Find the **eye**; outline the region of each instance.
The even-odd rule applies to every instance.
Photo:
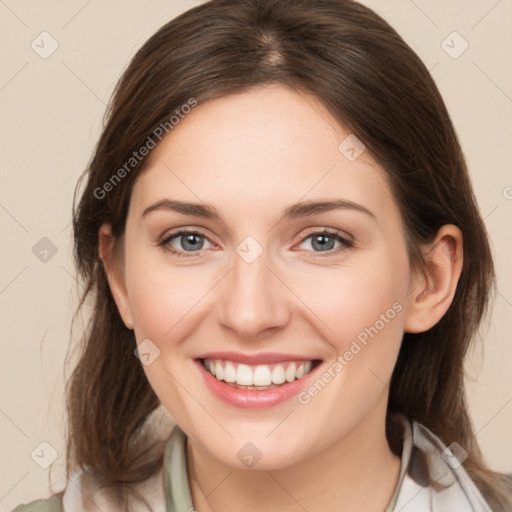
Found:
[[[206,241],[211,244],[211,243],[207,237],[201,233],[196,231],[182,230],[163,237],[158,241],[158,246],[162,248],[164,251],[169,252],[180,257],[182,256],[186,257],[197,256],[197,253],[204,249],[204,242]]]
[[[211,248],[212,243],[207,236],[197,231],[189,230],[180,230],[180,231],[163,236],[158,240],[157,245],[163,250],[179,257],[188,257],[197,256],[205,249]],[[310,247],[314,250],[306,249],[306,251],[311,252],[317,256],[330,256],[338,253],[350,247],[354,247],[354,243],[343,236],[339,232],[326,229],[311,233],[302,239],[300,244],[305,244],[308,240]],[[204,247],[206,241],[210,246]],[[339,245],[335,248],[336,243]]]
[[[341,252],[347,248],[354,247],[354,243],[341,235],[339,232],[326,229],[318,232],[314,232],[302,239],[301,244],[303,244],[308,241],[308,245],[312,248],[314,253],[323,252],[328,253],[320,256],[327,256]],[[338,247],[334,248],[336,243],[339,243]]]

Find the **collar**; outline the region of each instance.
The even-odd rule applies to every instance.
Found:
[[[456,456],[441,441],[436,435],[424,426],[401,415],[400,419],[403,426],[403,446],[401,460],[401,467],[398,482],[391,500],[385,512],[429,512],[445,510],[457,510],[457,512],[493,512],[490,508]],[[194,511],[188,478],[186,462],[186,446],[187,436],[179,426],[175,425],[167,442],[164,457],[164,486],[166,501],[166,512],[190,512]]]

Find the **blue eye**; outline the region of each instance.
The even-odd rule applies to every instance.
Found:
[[[198,256],[204,249],[204,242],[212,243],[209,238],[197,231],[183,230],[163,237],[159,240],[157,245],[163,250],[179,257],[185,257]],[[319,256],[330,256],[338,253],[347,248],[354,247],[354,243],[340,235],[337,231],[333,231],[325,229],[321,231],[311,233],[302,239],[300,244],[302,244],[307,240],[311,239],[311,244],[312,250],[306,251]],[[179,244],[182,248],[171,245],[175,240],[182,240]],[[339,245],[335,248],[336,241]]]
[[[302,239],[301,244],[307,240],[311,239],[310,246],[315,250],[311,251],[315,253],[321,252],[325,252],[327,256],[338,253],[346,248],[353,247],[353,243],[340,235],[337,231],[332,231],[325,228],[323,231],[311,233],[306,237]],[[337,248],[333,248],[336,242],[340,244]]]
[[[189,231],[183,230],[166,237],[159,241],[158,244],[164,250],[176,255],[188,257],[189,256],[196,256],[199,251],[203,250],[204,241],[209,239],[200,233],[193,231]],[[184,250],[177,249],[171,245],[170,245],[172,241],[181,239],[180,245]]]

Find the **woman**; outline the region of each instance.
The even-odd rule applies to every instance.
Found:
[[[94,308],[80,360],[69,384],[68,485],[65,492],[16,510],[255,510],[475,511],[510,510],[512,503],[504,478],[485,467],[466,407],[463,377],[464,356],[485,313],[495,277],[491,253],[456,134],[436,86],[421,61],[389,25],[368,8],[349,0],[212,0],[190,10],[161,28],[136,54],[116,88],[105,127],[87,171],[87,184],[74,210],[75,260],[86,287],[82,302],[91,293]],[[158,428],[158,415],[177,424]]]

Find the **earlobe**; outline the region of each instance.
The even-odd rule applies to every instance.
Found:
[[[121,317],[127,328],[132,329],[134,325],[125,281],[124,277],[124,273],[120,263],[115,257],[114,250],[114,244],[115,240],[112,234],[110,224],[103,224],[99,230],[99,256],[103,264],[111,292],[115,301]]]
[[[417,333],[426,331],[435,325],[445,314],[452,302],[462,270],[463,258],[463,238],[460,229],[453,225],[444,225],[438,232],[434,241],[423,249],[423,254],[427,267],[418,272],[412,280],[405,323],[405,332]]]

